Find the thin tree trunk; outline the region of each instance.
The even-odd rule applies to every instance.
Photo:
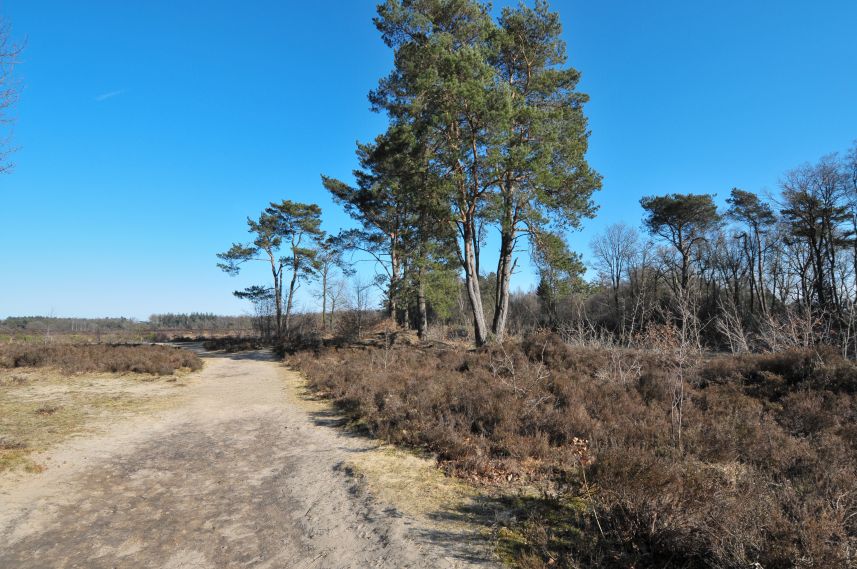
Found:
[[[424,270],[421,266],[418,272],[417,300],[418,316],[417,322],[418,334],[419,339],[425,341],[427,334],[427,313],[425,289],[424,278]]]
[[[397,324],[405,330],[410,330],[411,328],[410,303],[405,298],[400,307],[401,319],[396,313]],[[399,294],[402,294],[403,283],[409,283],[410,279],[410,272],[411,268],[408,262],[403,263],[401,268],[400,289]]]
[[[818,303],[822,310],[828,309],[828,304],[825,289],[824,267],[823,254],[817,241],[813,236],[810,242],[815,273],[815,286]]]
[[[613,298],[615,310],[617,315],[624,324],[624,311],[620,311],[619,300],[619,284],[614,282],[613,287]]]
[[[327,284],[328,276],[328,269],[325,265],[322,269],[322,327],[323,330],[327,328],[326,316],[327,310],[327,302],[328,288]]]
[[[395,320],[397,313],[397,299],[399,283],[399,261],[398,252],[395,245],[395,237],[391,237],[391,246],[390,251],[391,261],[390,280],[388,292],[388,317]]]
[[[274,284],[275,307],[276,315],[276,335],[279,340],[282,332],[282,296],[281,292],[282,280],[282,265],[277,266],[277,264],[271,252],[269,254]]]
[[[765,287],[765,283],[763,255],[761,240],[758,228],[755,231],[755,237],[757,253],[757,265],[758,275],[756,281],[758,284],[758,294],[762,316],[767,318],[768,314],[768,302]]]
[[[479,284],[478,263],[474,248],[474,228],[472,219],[467,219],[464,224],[463,238],[465,282],[474,320],[474,338],[476,346],[483,346],[487,341],[488,331],[486,325]]]
[[[502,342],[504,338],[506,329],[509,305],[509,291],[513,265],[514,237],[514,227],[503,231],[501,238],[500,257],[498,261],[498,267],[496,280],[495,307],[492,325],[492,332],[498,342]]]
[[[290,320],[293,303],[294,294],[299,273],[299,266],[296,254],[293,266],[292,278],[291,278],[285,314],[285,320],[284,329],[287,334],[290,329]]]
[[[683,293],[687,290],[689,282],[689,262],[690,252],[685,252],[682,248],[681,253],[681,265],[680,284],[681,292]]]
[[[852,254],[853,272],[853,277],[855,281],[855,288],[857,288],[857,213],[852,216],[852,225],[854,234],[852,238],[852,246],[853,250]],[[855,190],[857,190],[857,179],[855,179]]]

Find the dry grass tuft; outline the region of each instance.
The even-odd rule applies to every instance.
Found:
[[[34,412],[39,415],[52,415],[61,409],[61,406],[57,405],[50,404],[46,404],[39,407]]]

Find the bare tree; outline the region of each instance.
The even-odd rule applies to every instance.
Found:
[[[329,237],[319,243],[316,259],[316,271],[318,276],[319,288],[317,296],[321,301],[321,323],[324,330],[332,327],[334,305],[336,296],[334,277],[337,269],[345,277],[354,275],[355,270],[344,260],[344,247],[341,241],[335,237]]]
[[[17,101],[19,94],[19,87],[13,73],[15,67],[18,63],[22,47],[14,42],[11,37],[11,30],[8,23],[0,18],[0,123],[6,131],[0,138],[0,173],[9,172],[14,165],[10,160],[10,155],[16,149],[11,144],[11,133],[8,126],[14,121],[10,115],[10,111]]]
[[[620,312],[619,293],[623,278],[637,253],[638,239],[637,231],[623,223],[617,223],[609,226],[592,240],[590,244],[595,260],[595,268],[610,282],[615,310]]]
[[[377,285],[373,282],[365,280],[357,275],[353,280],[351,288],[351,294],[347,297],[348,311],[343,317],[343,322],[342,326],[344,335],[353,339],[362,339],[370,312],[371,290]]]
[[[337,308],[347,302],[348,296],[348,284],[346,278],[338,278],[330,281],[326,288],[327,299],[326,303],[328,307],[328,321],[330,330],[334,329]]]

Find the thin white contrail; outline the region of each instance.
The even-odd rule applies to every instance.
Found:
[[[119,95],[123,94],[125,92],[124,88],[119,90],[116,90],[107,92],[97,96],[95,99],[97,102],[101,102]]]

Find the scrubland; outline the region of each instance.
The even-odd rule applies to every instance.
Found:
[[[669,350],[574,347],[544,333],[525,340],[472,350],[441,345],[417,347],[383,343],[377,346],[321,347],[292,354],[286,361],[305,373],[310,389],[333,400],[357,425],[385,440],[435,453],[443,469],[491,490],[494,500],[485,503],[484,520],[497,537],[500,556],[520,567],[706,567],[854,567],[857,560],[857,365],[828,350],[798,350],[775,354],[689,356]]]

